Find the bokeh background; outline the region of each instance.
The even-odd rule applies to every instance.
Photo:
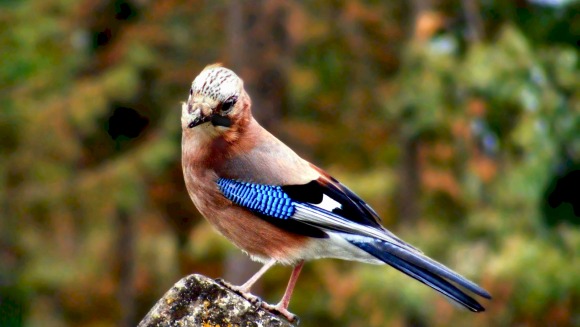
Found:
[[[368,201],[383,216],[383,224],[430,255],[486,287],[494,297],[483,314],[474,314],[455,308],[434,291],[389,268],[326,259],[307,264],[289,308],[300,316],[304,326],[580,326],[580,2],[561,0],[488,0],[298,1],[1,0],[0,11],[0,326],[134,326],[171,285],[187,274],[199,273],[240,283],[260,267],[215,233],[197,212],[185,191],[180,162],[180,101],[186,100],[191,81],[205,65],[220,61],[243,77],[254,102],[255,117],[266,127],[308,159],[326,169]],[[279,300],[290,273],[289,267],[275,267],[254,290],[272,304]]]

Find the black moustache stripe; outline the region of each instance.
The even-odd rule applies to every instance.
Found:
[[[230,118],[216,114],[212,116],[211,121],[212,125],[217,126],[230,127],[232,124],[232,122]]]

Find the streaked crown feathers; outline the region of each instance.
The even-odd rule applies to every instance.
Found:
[[[192,84],[192,92],[194,97],[197,94],[222,102],[233,96],[238,96],[240,92],[243,82],[232,70],[222,67],[218,64],[214,64],[206,67],[194,80]]]

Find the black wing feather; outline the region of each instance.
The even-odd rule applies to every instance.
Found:
[[[287,185],[281,187],[283,191],[287,193],[289,197],[298,202],[307,203],[315,205],[320,204],[323,199],[323,195],[326,195],[341,205],[341,208],[336,208],[331,212],[345,219],[361,225],[376,229],[387,235],[394,241],[408,248],[420,253],[422,252],[400,239],[394,234],[383,227],[380,223],[380,218],[376,212],[364,201],[348,188],[329,175],[318,169],[323,175],[318,179],[302,185]]]
[[[249,183],[225,179],[218,179],[218,185],[225,197],[252,211],[262,219],[288,231],[317,238],[328,238],[328,232],[338,232],[346,241],[406,274],[431,287],[471,310],[476,312],[485,310],[479,303],[450,282],[452,282],[474,293],[486,298],[490,298],[490,294],[474,283],[439,263],[423,255],[417,250],[382,227],[375,218],[376,214],[366,203],[336,180],[330,180],[323,177],[303,185],[274,186]],[[323,204],[325,195],[334,200]]]
[[[316,205],[321,203],[323,199],[323,195],[326,195],[341,205],[341,208],[336,208],[331,212],[357,223],[379,229],[383,229],[379,222],[378,215],[361,199],[355,194],[343,185],[334,180],[330,183],[323,179],[318,179],[302,185],[290,185],[282,186],[282,189],[294,200],[299,202],[308,203]]]

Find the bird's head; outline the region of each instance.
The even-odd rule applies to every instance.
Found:
[[[181,121],[184,134],[189,133],[194,129],[205,132],[204,134],[215,137],[221,135],[225,135],[229,132],[235,132],[248,121],[251,119],[250,106],[250,99],[243,87],[243,82],[233,71],[218,65],[209,65],[194,79],[187,102],[183,103]]]

